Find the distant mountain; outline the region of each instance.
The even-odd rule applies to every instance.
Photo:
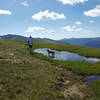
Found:
[[[90,47],[95,48],[100,48],[100,37],[96,38],[73,38],[67,39],[65,38],[61,40],[57,40],[57,41],[45,38],[33,38],[33,42],[46,43],[59,43],[57,42],[62,43],[64,43],[77,45]],[[27,37],[22,36],[18,35],[17,35],[7,34],[9,35],[0,36],[0,39],[7,40],[14,40],[27,41]]]
[[[0,39],[7,40],[14,40],[27,41],[27,37],[22,36],[18,35],[17,35],[7,34],[9,35],[0,36]],[[33,38],[33,42],[48,43],[56,43],[58,41],[50,40],[52,39],[42,38]]]
[[[1,39],[6,40],[17,40],[26,41],[27,39],[27,38],[23,36],[15,35],[7,34],[9,35],[0,36]]]
[[[100,40],[98,41],[94,41],[88,42],[85,44],[84,45],[84,46],[96,48],[100,48]]]
[[[65,39],[67,38],[60,40],[58,41],[60,42],[72,44],[84,46],[96,48],[100,48],[100,37],[96,37],[98,38],[75,38]]]

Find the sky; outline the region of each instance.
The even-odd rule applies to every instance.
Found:
[[[52,39],[57,40],[65,38],[85,38],[96,37],[100,37],[100,0],[0,0],[0,35],[13,34],[25,36],[29,37],[30,35],[35,38],[39,37],[42,38],[48,38]]]

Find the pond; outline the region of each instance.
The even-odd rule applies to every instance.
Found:
[[[96,80],[100,80],[100,75],[94,75],[90,76],[87,76],[85,79],[87,83],[91,83]]]
[[[100,59],[98,58],[87,58],[83,56],[78,55],[78,54],[65,51],[58,51],[46,48],[38,48],[40,49],[35,49],[34,52],[38,53],[42,53],[44,55],[48,56],[48,50],[55,53],[54,58],[54,59],[61,60],[76,60],[87,61],[93,63],[100,62]],[[100,80],[100,75],[93,75],[85,77],[85,81],[88,83],[91,83],[96,80]],[[50,55],[49,54],[49,56],[50,56]]]
[[[52,58],[59,60],[76,60],[87,61],[93,63],[100,62],[100,59],[98,58],[87,58],[83,56],[78,55],[78,54],[65,51],[58,51],[46,48],[37,48],[39,49],[35,49],[34,52],[39,53],[41,53],[47,56],[53,55],[52,54],[52,53],[48,55],[48,49],[49,51],[54,53],[54,57]]]

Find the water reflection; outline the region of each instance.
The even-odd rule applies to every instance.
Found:
[[[78,55],[78,54],[65,51],[58,51],[50,49],[49,50],[54,52],[55,53],[54,58],[54,59],[63,60],[82,60],[87,61],[92,63],[99,62],[100,62],[100,59],[98,58],[87,58],[83,56]],[[35,49],[34,52],[41,53],[47,56],[48,56],[48,48],[38,48],[40,49]]]
[[[85,78],[86,82],[91,83],[96,80],[100,80],[100,75],[95,75],[91,76],[88,76]]]

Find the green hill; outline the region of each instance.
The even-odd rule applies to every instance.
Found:
[[[8,34],[9,35],[0,36],[0,39],[5,40],[16,40],[23,41],[27,41],[28,37],[25,37],[20,35],[16,35]],[[38,43],[58,43],[55,41],[50,39],[44,38],[32,38],[33,40],[33,42]]]
[[[52,62],[52,61],[54,61],[47,57],[47,58],[42,55],[38,54],[36,54],[30,55],[29,52],[28,48],[25,42],[21,42],[12,40],[0,40],[0,100],[99,100],[99,89],[97,93],[96,91],[98,82],[93,84],[93,88],[84,82],[83,76],[82,75],[78,75],[77,70],[78,69],[70,70],[72,69],[68,70],[67,67],[69,66],[73,67],[74,66],[73,63],[75,64],[75,62],[69,62],[64,63],[56,61]],[[86,50],[90,49],[88,48],[84,48],[76,46],[61,44],[37,44],[39,43],[32,45],[34,46],[33,50],[34,48],[43,47],[47,47],[62,50],[66,50],[79,53],[82,55],[85,55],[83,51]],[[99,53],[99,49],[95,49],[91,49],[91,54],[90,52],[89,55],[87,50],[86,54],[87,56],[91,55],[92,57],[92,53],[93,53],[93,56],[98,56],[97,53]],[[81,65],[81,63],[86,65],[88,63],[84,62],[76,62],[77,63]],[[94,53],[93,52],[92,50],[96,50],[98,52]],[[99,66],[98,62],[95,66]],[[88,65],[91,65],[89,62]],[[75,72],[74,74],[74,70],[76,70]],[[97,72],[92,72],[95,73]],[[96,89],[95,87],[96,85]]]

